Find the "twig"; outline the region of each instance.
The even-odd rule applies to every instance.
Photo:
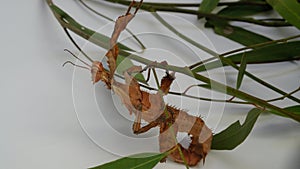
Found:
[[[281,42],[287,42],[289,40],[293,39],[300,38],[300,35],[296,35],[294,36],[293,36],[286,38],[270,41],[262,43],[256,44],[241,48],[227,52],[226,52],[222,54],[219,55],[223,56],[227,56],[232,54],[237,53],[241,51],[248,50],[246,49],[251,49],[265,46],[276,43]]]
[[[153,2],[145,2],[142,4],[146,5],[157,6],[166,6],[171,7],[169,6],[176,7],[198,7],[202,4],[200,3],[175,3]],[[256,6],[269,6],[266,2],[250,1],[238,1],[234,2],[222,2],[218,3],[218,6],[235,6],[239,5]],[[127,2],[123,1],[122,4],[127,5],[129,5],[129,1]]]
[[[201,12],[200,11],[188,9],[178,8],[170,6],[158,6],[143,4],[141,7],[141,9],[151,12],[163,11],[170,12],[182,13],[186,14],[190,14],[195,15],[199,17],[205,17],[211,19],[215,19],[231,21],[237,21],[242,22],[255,24],[263,26],[269,26],[274,27],[274,26],[278,27],[285,26],[290,26],[292,25],[286,22],[267,22],[258,20],[251,18],[244,18],[227,16],[214,14]],[[122,4],[124,5],[128,5],[128,1],[120,0],[103,0],[109,2]]]
[[[177,31],[176,29],[169,24],[161,17],[155,12],[151,13],[165,26],[171,31],[183,39],[196,47],[200,48],[201,49],[207,53],[213,56],[213,57],[205,61],[206,62],[213,59],[218,58],[225,63],[226,63],[231,66],[237,70],[239,70],[239,66],[238,66],[233,62],[229,59],[213,51],[194,41],[193,40]],[[245,75],[256,81],[264,86],[265,86],[283,95],[286,95],[287,93],[266,82],[262,80],[254,75],[246,71],[245,70]],[[297,102],[300,103],[300,99],[296,98],[292,96],[288,96],[288,98]],[[197,65],[197,64],[193,65],[188,68],[191,69]],[[202,64],[204,62],[198,62]],[[285,40],[288,39],[287,37]],[[296,36],[292,37],[295,38],[295,37]]]
[[[120,51],[120,55],[127,56],[127,58],[137,61],[146,65],[151,64],[156,68],[173,71],[176,72],[181,73],[194,78],[207,84],[212,87],[211,89],[215,91],[219,91],[230,95],[234,95],[238,98],[261,106],[281,113],[286,115],[297,121],[300,121],[300,117],[291,112],[287,111],[256,97],[235,89],[206,77],[191,71],[188,67],[179,67],[175,66],[156,63],[153,63],[153,61],[143,58],[137,56],[129,53],[121,49]],[[59,8],[53,4],[51,0],[46,0],[48,4],[55,16],[57,20],[61,23],[63,27],[67,27],[71,30],[90,41],[97,44],[102,47],[107,47],[108,43],[106,43],[99,41],[99,37],[95,38],[88,38],[90,32],[96,33],[91,30],[84,27],[77,27],[81,24],[79,24],[72,18]],[[103,38],[103,35],[99,34],[100,37]]]
[[[79,2],[89,10],[97,15],[98,15],[106,19],[107,20],[112,21],[110,22],[115,22],[114,20],[98,12],[94,9],[88,5],[82,0],[78,0]],[[146,48],[142,42],[138,39],[130,29],[126,28],[124,29],[138,42],[142,49],[146,49]]]
[[[241,48],[227,52],[217,55],[220,56],[218,55],[222,56],[226,56],[234,54],[240,52],[244,52],[245,50],[261,47],[269,45],[280,42],[287,42],[289,40],[293,39],[300,38],[300,35],[296,35],[294,36],[293,36],[286,38],[270,41],[262,43],[256,44]],[[212,57],[208,59],[207,60],[198,62],[188,67],[191,69],[195,69],[194,68],[204,64],[205,63],[210,62],[208,61],[213,61],[215,59],[219,59],[219,57]]]
[[[218,53],[217,53],[206,47],[194,41],[178,31],[167,22],[158,14],[156,12],[152,12],[152,15],[166,27],[175,34],[181,38],[185,40],[191,44],[199,48],[209,54],[216,57],[218,56]]]
[[[293,94],[298,92],[299,90],[300,92],[300,87],[290,93],[287,94],[281,97],[269,100],[266,101],[268,102],[272,102],[285,99],[287,97],[293,95]]]

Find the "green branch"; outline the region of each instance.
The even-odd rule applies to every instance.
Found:
[[[104,35],[98,33],[80,24],[76,21],[69,15],[62,10],[60,8],[53,4],[52,0],[45,0],[52,11],[57,20],[63,28],[67,28],[68,29],[85,39],[105,49],[109,49],[109,42],[110,38]],[[127,50],[131,50],[131,49],[121,44],[119,44],[119,47],[122,49]]]
[[[151,14],[166,27],[175,34],[189,43],[200,49],[213,56],[213,57],[208,60],[219,59],[223,62],[231,66],[237,70],[239,70],[239,66],[233,62],[229,59],[224,57],[224,55],[220,55],[217,53],[194,41],[188,37],[178,31],[167,22],[155,12],[154,12]],[[287,93],[264,81],[252,74],[246,71],[243,73],[255,81],[266,87],[267,87],[280,94],[285,95],[290,99],[296,102],[300,103],[300,99],[296,98],[291,95],[286,95],[288,94]],[[296,38],[300,36],[298,35],[299,36],[295,36],[283,39],[282,40],[272,41],[262,44],[258,44],[255,46],[260,46],[270,44],[277,42],[279,42],[286,41],[292,38]],[[192,71],[192,68],[196,65],[200,63],[202,64],[204,62],[199,62],[189,67]]]
[[[277,26],[275,27],[287,26],[291,26],[289,23],[280,21],[271,22],[267,22],[262,20],[258,20],[251,18],[245,18],[226,16],[209,13],[206,13],[195,10],[180,8],[175,7],[171,6],[159,6],[143,4],[140,8],[147,11],[152,12],[162,11],[169,12],[174,12],[179,13],[196,15],[198,17],[204,17],[210,19],[214,19],[230,21],[235,21],[249,23],[255,24],[263,26],[268,26],[272,27]],[[104,0],[104,1],[121,4],[124,5],[129,5],[130,1],[118,0]]]
[[[281,113],[299,122],[300,122],[300,116],[297,115],[285,110],[271,104],[263,100],[228,86],[191,71],[188,67],[180,67],[169,65],[161,64],[132,54],[124,50],[120,46],[120,55],[126,56],[129,58],[144,64],[154,66],[152,67],[176,72],[181,73],[194,78],[207,84],[212,88],[210,89],[217,91],[228,94],[232,96],[235,96],[240,99],[253,103],[254,105]],[[82,37],[104,48],[108,49],[108,41],[102,41],[101,38],[106,39],[107,37],[89,29],[81,25],[59,8],[53,4],[51,0],[46,0],[50,8],[54,14],[59,23],[65,28],[67,28]],[[98,35],[93,37],[93,33]]]
[[[176,3],[166,2],[168,3],[160,2],[143,2],[144,5],[159,6],[166,6],[171,7],[169,6],[176,7],[198,7],[202,4],[200,3]],[[237,1],[235,2],[222,2],[218,3],[218,6],[237,6],[241,5],[254,6],[269,6],[268,3],[264,2],[256,1]],[[130,3],[130,1],[122,1],[124,2],[119,2],[125,5],[129,5]],[[120,0],[115,0],[115,2],[118,2]]]

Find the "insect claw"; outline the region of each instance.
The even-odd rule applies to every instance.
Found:
[[[136,8],[135,13],[134,11],[134,15],[135,15],[142,5],[143,1],[144,0],[141,0]]]

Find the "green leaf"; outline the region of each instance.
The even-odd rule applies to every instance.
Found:
[[[298,0],[267,0],[267,1],[280,15],[290,23],[297,27],[299,30],[300,28],[300,4]]]
[[[245,56],[245,52],[243,56],[242,55],[241,63],[239,69],[238,77],[237,78],[237,82],[236,89],[239,89],[241,85],[244,75],[247,65],[247,61]]]
[[[151,169],[161,160],[166,157],[168,153],[140,153],[142,154],[138,154],[127,157],[122,158],[105,164],[98,166],[90,168],[91,169]]]
[[[226,16],[235,17],[239,16],[240,17],[254,15],[263,12],[270,11],[272,8],[268,5],[260,6],[242,5],[237,5],[235,6],[229,6],[223,9],[219,12],[218,13],[219,15]]]
[[[251,131],[258,117],[262,111],[262,110],[255,108],[248,112],[248,114],[243,125],[241,125],[239,121],[237,121],[221,132],[213,136],[212,145],[211,149],[220,150],[231,150],[233,149],[242,143],[247,137]]]
[[[120,54],[117,58],[117,67],[116,72],[122,75],[124,72],[125,71],[131,67],[134,66],[133,62],[129,59],[128,58],[121,55]],[[142,83],[147,84],[147,83],[144,77],[141,73],[137,73],[134,77],[135,77],[135,79]]]
[[[261,43],[267,42],[273,40],[264,36],[250,31],[236,26],[233,26],[229,24],[226,22],[218,20],[209,20],[207,25],[213,27],[215,33],[225,37],[231,40],[241,44],[245,46],[248,46],[256,44]]]
[[[203,0],[200,5],[199,10],[199,12],[208,13],[209,13],[214,9],[215,9],[217,5],[219,2],[219,0]]]
[[[53,4],[50,7],[57,19],[61,19],[58,21],[64,26],[75,33],[88,40],[97,45],[106,49],[110,48],[109,47],[109,42],[110,38],[104,35],[90,29],[84,26],[79,23],[68,14],[60,8]],[[119,48],[125,50],[133,51],[133,50],[126,46],[118,43]],[[69,26],[72,25],[71,27]]]
[[[252,63],[252,64],[259,63],[270,63],[284,61],[288,61],[300,59],[300,41],[293,41],[295,42],[291,42],[274,44],[258,48],[255,49],[251,51],[245,52],[247,64]],[[214,61],[198,67],[194,69],[193,68],[193,72],[199,72],[215,68],[222,66],[219,61]],[[243,54],[244,53],[238,53],[240,54],[236,54],[226,57],[229,59],[233,62],[240,65]],[[220,61],[223,63],[223,66],[227,66],[224,62]]]
[[[296,106],[292,106],[284,108],[284,110],[288,111],[295,114],[296,115],[300,116],[300,105],[294,105]],[[268,112],[270,112],[270,113],[285,117],[289,117],[288,116],[279,112],[273,110]]]

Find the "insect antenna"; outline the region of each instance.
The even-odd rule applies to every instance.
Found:
[[[78,57],[73,53],[69,50],[68,49],[64,49],[65,52],[67,52],[77,59],[90,68],[92,67],[87,63]]]
[[[69,32],[68,29],[64,28],[64,30],[66,34],[71,41],[78,50],[91,62],[93,62],[93,60],[82,50],[73,38]]]
[[[79,65],[76,64],[70,61],[66,61],[62,66],[64,67],[65,65],[69,63],[70,64],[76,67],[82,68],[85,69],[90,70],[90,68],[88,67],[83,66]]]

